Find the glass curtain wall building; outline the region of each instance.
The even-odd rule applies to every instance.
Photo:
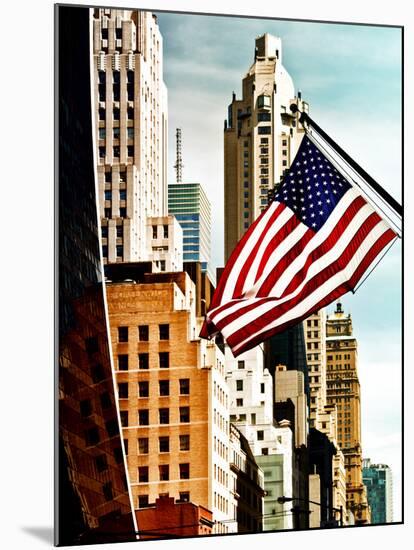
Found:
[[[179,183],[177,184],[169,184],[168,189],[168,208],[169,214],[173,214],[180,224],[183,230],[183,262],[189,262],[197,261],[201,263],[203,272],[208,272],[210,267],[211,243],[211,205],[200,183]]]

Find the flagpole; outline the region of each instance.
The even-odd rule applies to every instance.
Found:
[[[403,212],[402,206],[378,183],[356,162],[315,122],[314,122],[308,114],[299,110],[296,104],[292,104],[290,108],[293,114],[299,111],[300,115],[299,121],[303,124],[306,123],[318,133],[355,171],[355,172],[359,174],[384,201],[396,213],[401,217]]]

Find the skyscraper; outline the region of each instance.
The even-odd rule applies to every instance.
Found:
[[[378,524],[389,523],[393,521],[393,494],[392,472],[388,465],[382,464],[371,464],[371,459],[363,459],[363,481],[367,489],[368,497],[368,501],[371,508],[371,524]]]
[[[254,61],[242,83],[242,99],[236,99],[234,92],[224,129],[225,241],[225,261],[229,257],[236,244],[249,226],[258,216],[268,203],[268,193],[280,180],[283,173],[290,165],[299,145],[304,132],[298,123],[298,114],[292,114],[289,106],[293,103],[299,106],[301,110],[308,111],[308,106],[294,90],[293,82],[282,63],[282,40],[267,33],[256,38]]]
[[[146,240],[146,218],[165,216],[167,212],[167,92],[163,79],[162,39],[155,15],[145,11],[96,8],[93,13],[93,44],[96,145],[103,255],[105,262],[140,261],[148,259],[148,244]]]
[[[366,489],[362,479],[361,407],[361,399],[357,365],[357,341],[353,334],[352,319],[350,314],[346,314],[342,308],[342,304],[338,302],[334,313],[327,316],[326,327],[327,379],[327,398],[328,404],[335,404],[337,408],[337,420],[338,426],[337,435],[339,445],[343,452],[345,458],[347,505],[355,517],[355,524],[362,524],[370,523],[370,513]]]
[[[168,185],[168,212],[176,217],[183,231],[183,262],[189,262],[196,261],[201,263],[203,271],[207,271],[209,266],[211,250],[211,204],[200,183],[178,183]]]

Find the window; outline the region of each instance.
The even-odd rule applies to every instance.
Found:
[[[147,409],[142,409],[138,411],[139,426],[140,425],[149,425],[149,410]]]
[[[105,190],[104,193],[104,199],[106,200],[110,200],[108,201],[112,200],[112,191],[108,190]]]
[[[149,337],[149,329],[148,325],[139,325],[138,328],[139,340],[142,341],[148,341]]]
[[[126,326],[119,326],[118,329],[118,342],[128,342],[128,327]]]
[[[179,492],[179,500],[182,502],[189,502],[190,500],[190,493],[188,492]]]
[[[265,384],[263,383],[260,384],[260,389],[261,393],[265,393]]]
[[[262,455],[268,455],[268,448],[262,448]]]
[[[160,324],[159,327],[159,339],[162,340],[168,340],[169,338],[169,325],[167,324]]]
[[[149,450],[149,442],[148,438],[139,438],[138,441],[138,448],[139,454],[148,454]]]
[[[122,258],[123,256],[123,245],[116,245],[116,253],[117,257],[118,257]]]
[[[159,477],[160,481],[168,481],[169,479],[169,465],[160,465],[159,468]]]
[[[128,355],[126,354],[122,354],[118,355],[118,370],[128,370]]]
[[[134,155],[134,146],[132,145],[128,145],[127,148],[127,156],[129,157],[133,157]]]
[[[108,226],[102,226],[101,229],[101,234],[103,238],[107,238],[108,236]]]
[[[179,380],[180,394],[183,395],[188,395],[190,392],[190,380],[186,378],[187,379],[181,379]]]
[[[120,147],[118,146],[114,146],[113,149],[113,156],[115,157],[119,157],[120,155]]]
[[[105,139],[106,135],[106,129],[104,128],[99,128],[99,139]]]
[[[271,121],[271,113],[269,112],[259,112],[257,118],[258,122],[265,121]]]
[[[128,411],[120,411],[121,424],[123,427],[127,427],[128,425]]]
[[[260,135],[267,134],[271,134],[271,126],[261,126],[259,127],[258,128],[258,134]]]
[[[142,466],[138,468],[138,481],[142,483],[142,482],[146,482],[145,483],[149,481],[149,471],[148,466]]]
[[[169,235],[168,229],[168,225],[164,225],[163,228],[163,238],[168,238],[168,233]]]
[[[99,157],[101,158],[105,158],[105,153],[106,149],[105,146],[99,146]]]
[[[169,424],[169,409],[167,408],[160,408],[159,411],[159,423],[162,424]]]
[[[138,381],[139,397],[143,397],[145,398],[149,396],[149,382],[147,381],[140,381],[139,383]]]
[[[143,508],[148,507],[149,503],[149,499],[148,495],[139,495],[138,498],[138,506],[139,508]]]
[[[243,391],[243,380],[236,380],[236,390],[239,391]]]
[[[127,112],[127,117],[130,121],[131,120],[134,118],[134,108],[132,107],[128,107]]]
[[[190,435],[184,434],[186,435],[180,435],[179,437],[180,447],[180,451],[186,451],[190,450]]]
[[[262,430],[258,430],[257,433],[257,440],[264,440],[264,431]]]
[[[119,198],[121,201],[125,201],[127,198],[127,191],[124,189],[119,191]]]
[[[116,228],[116,234],[117,238],[122,238],[123,236],[123,226],[121,225],[117,225]]]
[[[238,369],[244,369],[245,367],[245,361],[238,361]]]
[[[169,437],[167,436],[163,436],[159,437],[159,452],[169,452]]]
[[[118,384],[118,392],[119,398],[128,398],[128,384],[127,382],[123,382]]]
[[[159,383],[159,392],[160,396],[168,396],[169,394],[169,380],[160,380]]]
[[[180,477],[180,479],[189,479],[190,477],[190,467],[189,463],[183,463],[179,465]]]
[[[125,454],[128,455],[128,441],[130,440],[126,439],[123,439],[124,444]]]
[[[114,129],[113,127],[113,138],[115,139],[119,139],[120,135],[120,129],[119,127],[115,127]]]
[[[105,108],[100,107],[99,110],[99,120],[103,120],[104,121],[106,116],[106,112]]]
[[[187,406],[183,407],[181,407],[179,408],[180,418],[180,422],[185,423],[191,422],[190,421],[190,408]]]
[[[100,396],[100,400],[102,409],[106,410],[112,406],[112,403],[111,398],[109,392],[103,392]]]
[[[159,355],[159,368],[169,368],[169,352],[160,352]]]
[[[266,147],[261,147],[260,152],[260,154],[265,154],[267,155],[269,151],[270,150]]]
[[[92,407],[91,400],[89,399],[85,399],[80,402],[80,413],[82,417],[87,417],[91,415],[92,413]]]
[[[96,468],[98,472],[99,473],[100,473],[108,469],[107,457],[103,454],[96,456],[95,461]]]
[[[103,484],[103,493],[106,500],[108,501],[113,499],[112,483],[110,482],[106,482],[108,483]]]
[[[263,108],[267,108],[271,106],[271,100],[270,96],[264,94],[259,96],[258,97],[257,105],[259,109]]]
[[[238,407],[242,407],[243,405],[243,400],[242,398],[238,398],[237,400],[236,398],[236,406]]]
[[[119,428],[117,419],[114,418],[105,422],[105,426],[108,434],[110,438],[115,436],[119,434]]]
[[[120,118],[120,109],[116,107],[113,110],[113,116],[114,120],[119,120]]]
[[[139,369],[148,369],[149,367],[149,354],[147,353],[140,353],[138,354],[139,364]]]
[[[111,218],[111,209],[110,207],[106,207],[105,209],[104,207],[104,217],[107,218]]]
[[[88,446],[92,445],[96,445],[100,440],[99,432],[97,427],[93,427],[86,431],[85,434],[86,443]]]

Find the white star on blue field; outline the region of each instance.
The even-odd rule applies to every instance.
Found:
[[[223,265],[223,127],[233,90],[240,99],[242,80],[254,60],[254,40],[258,35],[268,32],[282,38],[282,60],[295,85],[310,106],[310,115],[338,144],[396,199],[401,203],[401,123],[401,32],[400,28],[339,24],[330,24],[263,19],[158,13],[159,26],[164,39],[164,78],[168,87],[169,105],[169,182],[175,182],[175,128],[182,128],[183,158],[183,182],[201,182],[212,204],[212,262],[214,267]],[[397,242],[376,269],[355,294],[347,294],[341,300],[346,312],[352,313],[354,332],[358,339],[359,369],[361,388],[363,454],[374,462],[388,463],[393,471],[395,492],[394,507],[394,521],[401,520],[401,361],[402,355],[401,324],[401,240]],[[334,304],[326,312],[333,312]]]

